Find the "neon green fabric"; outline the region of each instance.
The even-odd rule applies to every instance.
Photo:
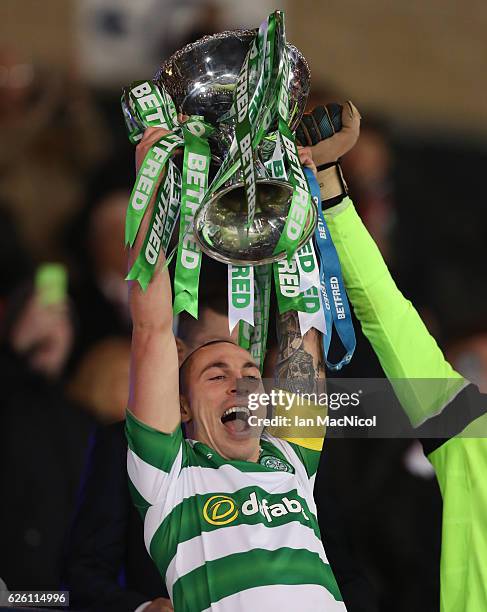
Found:
[[[417,426],[433,415],[438,414],[466,382],[446,361],[436,342],[430,335],[410,301],[406,300],[395,284],[377,247],[359,217],[350,199],[346,198],[341,204],[324,214],[338,253],[348,295],[364,333],[371,343],[381,364],[413,426]]]
[[[443,498],[443,513],[441,567],[441,612],[479,612],[487,609],[487,439],[463,438],[455,437],[430,454],[429,458],[435,469]],[[474,425],[482,421],[486,424],[487,419],[484,414]]]
[[[364,332],[374,349],[388,378],[418,379],[425,378],[448,379],[454,385],[440,386],[440,397],[436,399],[419,394],[415,383],[394,385],[399,399],[414,426],[440,411],[445,405],[466,382],[451,368],[410,302],[403,297],[390,275],[377,247],[363,225],[350,199],[324,213],[341,261],[343,275],[349,297]],[[486,438],[461,437],[457,436],[430,453],[429,458],[436,472],[443,498],[443,524],[441,566],[441,612],[479,612],[487,610],[487,444]],[[462,434],[472,436],[487,427],[487,414],[468,425]]]

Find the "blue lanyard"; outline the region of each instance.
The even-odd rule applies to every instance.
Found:
[[[319,186],[315,176],[309,168],[304,168],[312,196],[317,203],[318,213],[318,224],[315,233],[315,242],[318,248],[320,275],[320,281],[326,326],[326,332],[323,336],[323,348],[325,361],[328,368],[332,370],[339,370],[346,364],[350,362],[356,347],[356,339],[346,292],[342,276],[340,262],[321,208],[321,196]],[[328,353],[332,336],[333,326],[338,334],[346,353],[336,365],[328,361]]]

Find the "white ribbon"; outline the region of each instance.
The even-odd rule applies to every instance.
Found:
[[[316,308],[310,308],[310,312],[304,312],[298,311],[298,315],[301,334],[303,336],[312,328],[314,328],[325,335],[327,331],[321,296],[321,291],[315,287],[311,287],[305,292],[304,299],[309,300],[309,304],[316,303]]]
[[[235,266],[229,263],[228,268],[228,318],[230,335],[235,327],[241,320],[254,327],[254,270],[252,266]]]
[[[300,275],[300,291],[305,292],[312,287],[319,289],[320,287],[320,278],[318,265],[315,251],[312,239],[311,239],[298,250],[295,256]]]

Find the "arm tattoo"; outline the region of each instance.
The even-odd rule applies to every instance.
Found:
[[[316,389],[317,381],[324,378],[325,373],[321,345],[321,334],[312,328],[303,338],[300,332],[298,313],[294,311],[290,311],[278,316],[277,325],[279,352],[275,370],[275,383],[278,388],[297,393],[313,393]]]

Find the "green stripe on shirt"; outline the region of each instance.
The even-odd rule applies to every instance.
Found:
[[[175,610],[193,612],[204,610],[225,597],[257,586],[287,584],[315,584],[324,586],[337,601],[343,601],[338,586],[329,565],[323,563],[316,554],[300,549],[282,548],[276,551],[254,549],[248,552],[231,555],[208,563],[184,576],[175,583],[173,593],[173,603]]]

